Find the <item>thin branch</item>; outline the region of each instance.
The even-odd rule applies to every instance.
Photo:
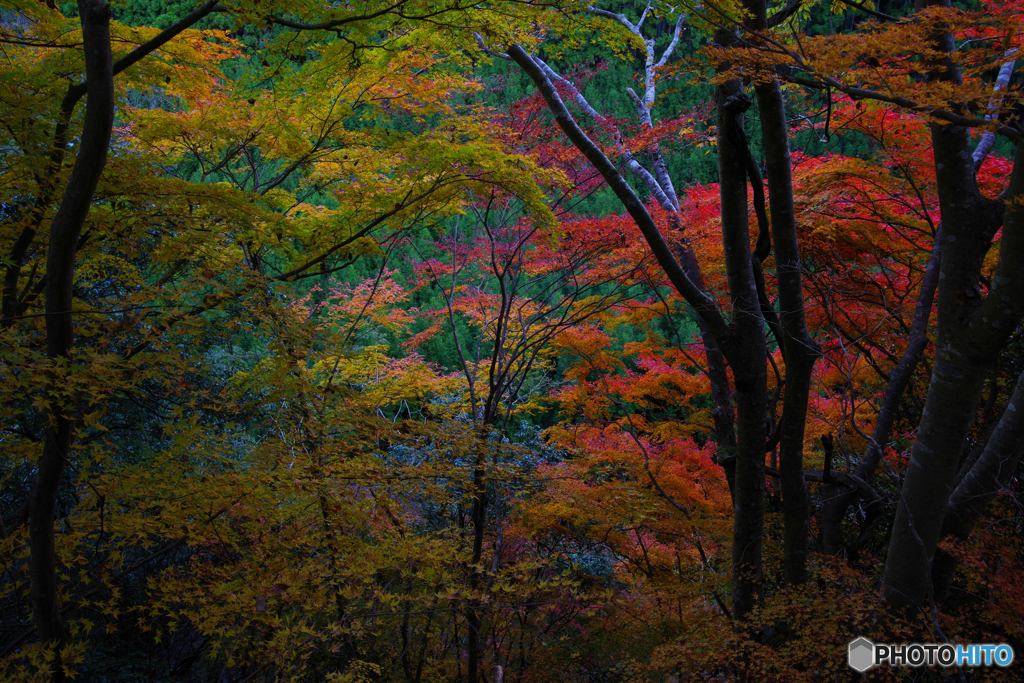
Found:
[[[508,51],[509,55],[534,81],[555,117],[556,121],[572,142],[587,158],[601,174],[632,217],[643,234],[659,263],[676,289],[704,319],[722,350],[732,349],[732,339],[721,311],[712,297],[693,283],[676,259],[650,214],[620,173],[597,146],[582,130],[569,112],[557,91],[539,64],[517,44],[512,44]]]
[[[1019,130],[1011,126],[994,124],[986,118],[967,117],[930,105],[922,104],[905,97],[894,95],[886,95],[880,92],[855,86],[848,86],[833,78],[818,74],[801,60],[801,65],[815,80],[791,74],[779,73],[779,77],[789,82],[816,89],[823,89],[829,87],[846,94],[855,100],[864,99],[890,103],[956,125],[975,128],[988,127],[995,133],[1017,142],[1023,138]]]
[[[802,0],[790,0],[784,7],[769,18],[767,23],[769,28],[773,28],[783,23],[795,14],[800,8],[802,4]]]
[[[855,8],[884,21],[898,21],[898,18],[875,10],[867,7],[865,4],[851,0],[840,0],[842,3]]]
[[[218,4],[217,0],[211,0],[162,31],[151,39],[140,45],[123,57],[113,63],[113,74],[117,75],[168,42],[180,33],[211,13],[217,11],[225,11]]]
[[[1003,100],[1003,91],[1007,88],[1015,66],[1015,60],[1010,58],[1000,69],[993,90],[993,95],[986,118],[989,122],[994,119]],[[986,130],[973,154],[973,158],[976,174],[985,159],[991,151],[995,142],[995,132]],[[1009,54],[1017,52],[1013,49]]]

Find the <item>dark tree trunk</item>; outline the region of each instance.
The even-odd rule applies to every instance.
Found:
[[[74,409],[61,394],[62,385],[61,374],[68,366],[74,339],[72,308],[76,248],[100,176],[105,165],[113,121],[113,75],[109,28],[110,12],[105,2],[94,0],[79,0],[86,68],[87,102],[79,152],[69,181],[50,229],[45,295],[47,356],[55,365],[53,385],[48,393],[47,414],[49,424],[29,504],[31,598],[36,629],[40,640],[59,650],[66,639],[57,583],[54,537],[54,512],[60,481],[74,438]],[[54,679],[64,678],[59,660],[54,673]]]
[[[13,244],[7,256],[2,286],[0,286],[0,326],[10,326],[25,312],[37,291],[31,279],[19,290],[19,284],[25,259],[41,225],[47,210],[59,190],[60,176],[66,154],[68,131],[72,115],[78,103],[86,93],[87,82],[70,85],[61,103],[59,118],[55,126],[52,142],[45,166],[46,172],[38,179],[37,195],[27,224]],[[112,77],[124,71],[217,9],[217,0],[210,0],[135,49],[111,65]]]
[[[701,316],[697,313],[696,321],[704,349],[713,407],[712,412],[718,456],[718,462],[724,469],[731,496],[735,496],[735,460],[734,456],[736,445],[735,416],[732,392],[729,385],[728,366],[726,359],[710,328]],[[691,248],[676,248],[675,255],[690,280],[702,291],[705,287],[701,269]]]
[[[729,385],[728,370],[726,359],[703,319],[697,316],[697,322],[704,347],[712,399],[713,410],[712,417],[715,428],[716,443],[718,450],[718,462],[723,466],[732,499],[735,501],[735,463],[732,455],[735,451],[736,443],[735,415],[732,392]]]
[[[785,380],[779,450],[784,519],[784,578],[789,583],[796,584],[806,582],[809,533],[809,497],[804,479],[803,456],[805,423],[813,367],[821,349],[810,337],[806,327],[799,245],[797,237],[787,116],[782,92],[777,77],[755,84],[766,161],[772,240],[774,244],[779,309],[778,318],[783,333],[782,348],[785,365]],[[769,22],[764,0],[745,0],[745,7],[751,13],[747,24],[757,32],[767,31]]]
[[[1024,455],[1024,374],[1022,374],[1001,418],[988,440],[980,456],[953,492],[947,505],[940,534],[940,538],[951,537],[961,541],[967,540],[988,505],[1000,490],[1008,484]],[[936,598],[941,601],[948,594],[958,562],[954,556],[940,550],[935,555],[932,571],[933,584]]]
[[[737,439],[734,479],[734,509],[732,562],[733,584],[733,615],[737,620],[746,617],[756,604],[761,591],[762,574],[762,546],[767,399],[767,348],[764,332],[764,324],[754,276],[750,242],[746,163],[747,149],[742,135],[743,113],[750,105],[739,81],[727,81],[716,88],[719,175],[722,234],[728,283],[734,314],[730,329],[732,349],[727,355],[735,381],[736,428]],[[730,31],[719,31],[715,39],[721,46],[731,45],[736,35]]]
[[[804,479],[803,451],[806,416],[813,368],[821,348],[809,336],[806,326],[799,247],[796,228],[787,121],[784,102],[778,79],[756,85],[756,89],[766,159],[772,234],[774,243],[780,320],[784,335],[785,384],[779,453],[784,515],[784,577],[787,582],[797,584],[806,581],[809,532],[809,498]]]
[[[931,597],[932,562],[955,480],[962,450],[973,420],[983,384],[1024,311],[1024,211],[1016,199],[1024,193],[1024,159],[1019,146],[1005,206],[983,199],[976,187],[969,132],[962,127],[932,125],[939,196],[943,219],[943,242],[937,298],[938,322],[935,363],[924,409],[898,507],[882,582],[887,600],[896,607],[923,608]],[[979,282],[981,265],[1000,222],[1004,228],[999,260],[988,297],[982,297]]]
[[[942,252],[937,298],[936,356],[930,385],[896,515],[883,577],[885,599],[896,608],[923,609],[933,598],[932,563],[955,480],[962,450],[971,427],[984,381],[1024,311],[1024,215],[1018,200],[1024,190],[1024,170],[1019,146],[1005,204],[985,200],[978,190],[969,130],[961,126],[931,124],[931,131],[942,220]],[[955,85],[963,81],[951,56],[955,48],[951,34],[938,33],[930,39],[936,55],[932,60],[929,78]],[[989,294],[983,298],[979,283],[983,260],[1000,225],[1004,228],[999,259]],[[917,9],[935,5],[950,6],[948,1],[917,0]]]
[[[645,207],[616,168],[578,126],[540,66],[515,43],[507,50],[510,57],[534,80],[559,126],[605,179],[641,231],[658,262],[677,291],[695,309],[732,368],[736,385],[736,445],[734,491],[734,617],[743,619],[757,602],[762,577],[761,540],[763,523],[764,463],[766,436],[767,383],[766,351],[762,317],[752,270],[747,213],[745,150],[734,137],[748,103],[738,83],[719,87],[719,153],[722,182],[723,239],[734,317],[728,325],[713,299],[693,281],[667,244]],[[734,35],[725,31],[723,38],[731,42]]]

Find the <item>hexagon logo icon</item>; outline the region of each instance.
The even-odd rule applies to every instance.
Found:
[[[848,644],[848,662],[850,667],[855,670],[862,673],[870,669],[874,664],[874,644],[869,640],[863,637],[859,637]]]

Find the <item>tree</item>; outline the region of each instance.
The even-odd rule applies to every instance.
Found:
[[[500,567],[501,527],[496,532],[494,559],[489,572],[483,569],[485,535],[489,526],[488,509],[513,495],[493,474],[503,460],[501,437],[509,435],[511,417],[528,412],[545,392],[555,340],[564,332],[586,323],[621,301],[629,282],[643,273],[648,256],[629,246],[613,227],[582,219],[557,225],[537,223],[522,215],[518,197],[493,191],[470,206],[466,221],[456,220],[449,239],[435,245],[441,256],[450,255],[450,264],[420,253],[416,270],[440,289],[444,307],[433,313],[437,322],[409,343],[417,343],[447,327],[458,358],[458,369],[464,377],[468,412],[480,432],[472,473],[472,551],[466,563],[469,590],[480,594],[467,604],[467,680],[478,681],[481,674],[484,618],[493,575]],[[464,338],[456,318],[464,317],[477,338]],[[548,177],[558,182],[560,174]]]
[[[1017,197],[1024,189],[1020,155],[1016,159],[1003,205],[983,197],[976,181],[976,169],[968,127],[931,123],[937,182],[943,225],[942,238],[947,245],[961,240],[957,247],[943,249],[937,293],[937,323],[936,356],[928,394],[895,521],[883,580],[888,600],[895,605],[921,608],[934,597],[930,573],[950,492],[959,464],[959,457],[986,374],[1024,315],[1020,277],[1013,276],[1020,271],[1022,257]],[[978,290],[983,258],[1000,226],[1004,230],[989,296],[981,297]],[[959,70],[943,60],[929,63],[936,81],[960,82]],[[941,56],[952,52],[952,36],[932,29],[929,36]],[[994,493],[992,480],[986,488]],[[1014,457],[1005,451],[1004,459]]]
[[[883,102],[923,113],[931,128],[931,144],[935,160],[936,190],[941,213],[941,256],[938,261],[936,356],[906,481],[902,487],[884,577],[887,599],[895,606],[923,609],[933,597],[930,573],[948,498],[954,487],[959,463],[985,377],[1020,320],[1013,279],[993,281],[989,296],[982,296],[978,284],[983,276],[984,260],[1000,227],[1004,231],[992,277],[1007,278],[1016,268],[1014,198],[1019,189],[1014,175],[1001,193],[1004,203],[982,194],[975,174],[988,151],[980,147],[976,157],[970,140],[971,127],[990,127],[1014,140],[1020,139],[1017,129],[999,123],[998,115],[976,116],[970,114],[970,103],[1011,105],[1000,96],[1005,85],[978,77],[975,65],[1006,62],[1002,50],[979,50],[966,70],[952,61],[953,33],[963,16],[933,4],[920,4],[914,23],[881,25],[873,35],[871,54],[839,56],[852,38],[818,39],[807,58],[785,47],[780,50],[802,74],[789,76],[796,82],[826,86],[856,98]],[[935,51],[918,57],[928,77],[896,91],[886,79],[905,68],[894,55],[893,45],[928,45]],[[836,57],[864,77],[860,85],[852,86],[835,77]],[[989,35],[987,25],[994,13],[972,17],[980,21],[966,30],[977,35]],[[1001,19],[1015,22],[1013,9]]]
[[[732,369],[735,382],[736,429],[737,439],[733,490],[735,511],[733,568],[735,614],[740,619],[752,608],[760,588],[762,567],[761,548],[767,396],[766,345],[762,330],[765,316],[776,325],[777,342],[790,349],[787,366],[791,369],[780,438],[784,438],[783,465],[790,532],[787,536],[787,577],[796,583],[805,580],[807,507],[803,476],[803,421],[816,344],[808,338],[804,321],[798,250],[793,213],[786,122],[780,96],[766,86],[759,93],[765,113],[776,117],[765,124],[770,131],[769,161],[774,223],[771,228],[762,219],[756,265],[751,261],[746,180],[749,171],[762,205],[759,217],[764,216],[760,174],[754,170],[739,117],[750,103],[734,84],[721,87],[716,95],[723,239],[733,318],[728,324],[716,303],[704,292],[690,254],[685,257],[690,272],[678,262],[645,208],[617,170],[574,121],[541,62],[527,55],[517,44],[508,53],[536,83],[566,134],[599,170],[635,220],[672,283],[702,319],[712,340],[710,356],[719,348]],[[764,293],[760,262],[767,258],[772,238],[783,251],[781,276],[783,324]],[[655,73],[665,62],[653,63],[653,41],[648,42],[646,97],[636,99],[650,124],[649,109],[653,105]],[[646,9],[637,25],[622,16],[604,12],[639,37]],[[674,195],[669,182],[661,180],[665,195]],[[655,168],[665,168],[658,155],[655,149]],[[723,32],[716,39],[731,40],[731,34]],[[682,19],[674,32],[677,41]]]
[[[34,481],[24,517],[12,526],[27,524],[35,635],[47,646],[55,680],[63,677],[68,636],[58,577],[53,517],[68,463],[76,463],[84,427],[104,432],[104,392],[143,400],[157,367],[174,367],[169,332],[204,325],[229,305],[268,305],[276,286],[333,271],[362,252],[377,248],[368,235],[387,224],[397,227],[426,213],[457,211],[466,188],[479,183],[519,187],[528,204],[544,212],[527,162],[487,142],[486,121],[462,116],[450,131],[421,126],[425,119],[448,111],[451,92],[473,86],[443,65],[434,51],[421,48],[404,27],[423,19],[457,36],[465,7],[430,4],[323,9],[239,5],[231,10],[239,28],[255,20],[265,27],[283,27],[262,54],[263,78],[275,82],[274,94],[256,95],[244,81],[228,82],[213,64],[240,55],[239,45],[220,32],[185,32],[220,6],[208,1],[160,32],[111,25],[106,2],[81,2],[76,20],[65,19],[53,8],[16,5],[3,42],[14,95],[5,105],[6,145],[19,149],[5,181],[5,266],[2,325],[10,347],[17,350],[6,370],[44,413],[38,424],[27,411],[13,417],[12,431],[38,443]],[[117,268],[117,286],[89,288],[89,268]],[[106,316],[115,323],[105,333],[79,321],[82,315]],[[125,107],[139,91],[153,93],[159,108]],[[87,101],[78,145],[71,146],[83,96]],[[73,81],[61,99],[64,74],[84,71],[84,81]],[[475,16],[468,25],[478,29],[487,19]],[[345,26],[347,41],[331,38]],[[27,630],[8,651],[32,634]],[[138,371],[147,356],[151,369]],[[47,361],[35,362],[41,348]]]
[[[999,85],[961,78],[961,68],[950,61],[952,33],[963,18],[921,6],[917,21],[880,28],[873,36],[868,56],[850,46],[864,36],[825,36],[799,44],[772,32],[799,8],[793,3],[769,18],[765,5],[747,4],[744,20],[716,8],[717,22],[727,25],[716,33],[718,137],[723,241],[735,317],[728,327],[712,301],[676,261],[646,211],[600,147],[580,128],[564,103],[552,71],[514,44],[508,53],[535,82],[567,136],[599,170],[637,222],[673,284],[710,327],[736,378],[737,436],[734,550],[735,613],[741,617],[751,609],[759,590],[763,461],[766,403],[764,324],[782,349],[786,365],[783,417],[779,432],[786,525],[786,577],[797,584],[806,576],[807,508],[802,459],[807,400],[818,345],[807,334],[788,145],[788,126],[778,78],[912,109],[931,119],[943,240],[950,244],[982,217],[986,227],[939,260],[938,323],[937,354],[910,473],[903,488],[885,576],[890,604],[923,606],[930,591],[925,589],[946,503],[981,388],[989,369],[1020,320],[1011,272],[1016,268],[1012,240],[1001,244],[996,272],[1002,290],[997,297],[981,297],[978,284],[987,250],[1001,225],[1005,241],[1013,228],[1015,181],[1005,190],[1006,207],[982,196],[975,181],[976,166],[969,133],[971,126],[989,126],[1016,140],[1016,129],[996,122],[999,115],[973,116],[963,105],[951,106],[943,82],[960,88],[959,101],[1003,104]],[[754,81],[768,175],[772,243],[768,239],[766,212],[757,210],[762,236],[751,255],[745,180],[752,180],[758,209],[761,180],[746,143],[740,116],[749,106],[739,76]],[[893,382],[886,421],[877,436],[888,438],[892,413],[923,347],[932,278],[921,295],[913,343]],[[923,57],[929,78],[896,93],[887,79],[905,64],[893,57],[894,45],[932,44],[936,52]],[[760,264],[775,249],[778,312],[766,294]],[[618,21],[637,37],[648,7],[637,24],[610,12],[597,12]],[[1003,54],[984,50],[971,65],[972,71]],[[852,85],[839,71],[856,72],[865,85]],[[873,471],[880,443],[876,442],[865,461]],[[629,166],[634,158],[621,148],[616,150]],[[962,396],[972,397],[965,411]],[[974,34],[988,35],[983,25]],[[1017,460],[1007,455],[1010,470]]]

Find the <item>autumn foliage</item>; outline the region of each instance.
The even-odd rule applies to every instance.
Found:
[[[0,680],[335,681],[832,681],[850,678],[845,645],[859,635],[880,642],[1008,643],[1024,653],[1020,466],[1024,289],[1020,93],[1013,74],[1024,14],[1016,3],[729,3],[584,6],[572,3],[359,2],[49,3],[0,1],[0,268],[3,272],[0,344]],[[874,669],[873,680],[1010,680],[1014,669]]]

